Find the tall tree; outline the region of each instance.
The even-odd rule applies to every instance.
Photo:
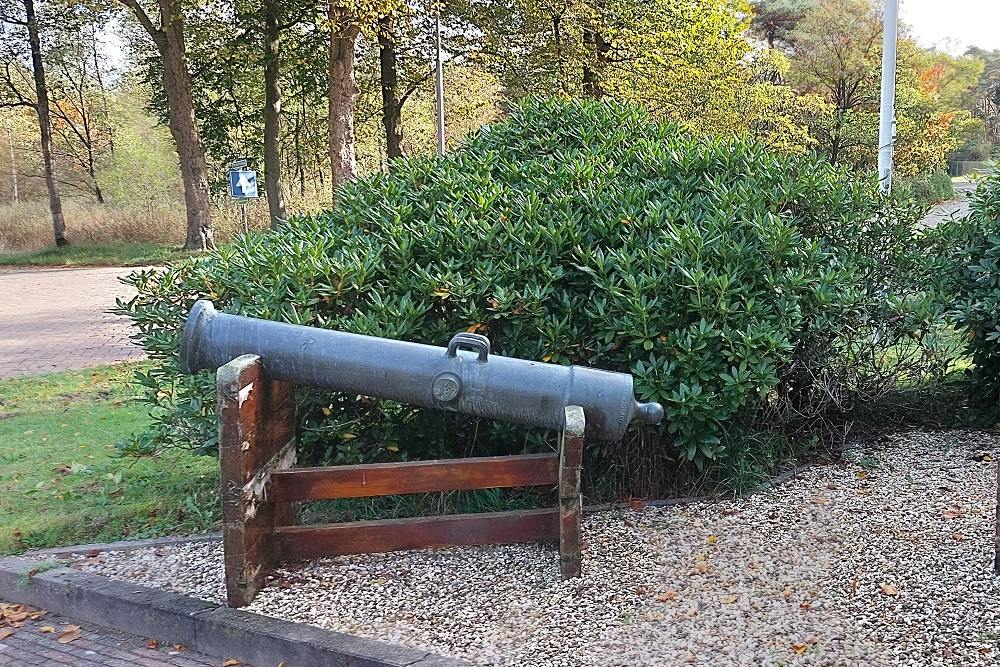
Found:
[[[264,83],[265,89],[263,142],[265,177],[265,186],[272,229],[286,216],[281,177],[281,159],[280,142],[282,99],[282,93],[280,85],[280,55],[281,33],[279,0],[263,0],[264,30]]]
[[[380,80],[382,96],[382,120],[386,143],[386,155],[390,161],[403,156],[402,100],[398,89],[396,16],[391,12],[379,18],[378,25],[379,60]]]
[[[354,179],[357,174],[357,164],[355,126],[355,111],[359,92],[355,72],[355,50],[360,28],[352,11],[331,1],[328,16],[330,28],[329,59],[329,150],[331,170],[331,183],[335,202],[338,188],[344,183]]]
[[[191,76],[188,68],[185,44],[185,23],[181,0],[157,0],[159,22],[154,22],[138,0],[118,0],[129,8],[152,40],[162,61],[162,82],[169,112],[169,127],[177,150],[183,183],[187,218],[187,236],[184,249],[203,250],[214,246],[208,176],[205,155],[194,112]]]
[[[20,51],[12,44],[7,45],[11,50],[5,53],[3,81],[4,95],[0,100],[0,107],[31,107],[37,115],[46,186],[55,244],[60,247],[68,245],[61,198],[55,171],[52,146],[52,130],[48,88],[41,42],[39,19],[33,0],[22,0],[23,15],[15,16],[12,9],[0,9],[0,22],[22,29],[27,41],[33,90],[33,100],[20,86],[19,75],[24,71],[18,57]]]

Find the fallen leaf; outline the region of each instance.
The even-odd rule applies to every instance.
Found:
[[[15,631],[9,628],[0,628],[0,641],[1,641],[13,635]]]
[[[706,543],[713,545],[717,543],[718,539],[719,538],[715,535],[709,535],[706,539]]]
[[[677,599],[678,595],[679,595],[677,591],[673,590],[669,590],[658,594],[655,601],[662,602],[671,601]]]
[[[285,661],[280,661],[277,667],[286,667],[286,665]]]
[[[151,639],[147,641],[147,647],[150,649],[154,649],[154,650],[159,648],[159,643],[156,639]]]
[[[731,604],[737,602],[740,598],[740,594],[729,594],[721,597],[721,602],[725,604]]]
[[[698,561],[692,569],[688,573],[688,575],[692,575],[705,574],[709,569],[708,564],[704,561]]]
[[[656,622],[661,621],[665,619],[665,615],[663,613],[655,611],[647,611],[643,616],[644,620],[648,622]]]
[[[821,496],[816,496],[812,499],[815,504],[824,505],[831,503],[828,498]]]
[[[173,645],[173,648],[177,651],[182,651],[186,650],[186,646],[182,644],[178,643],[177,643]]]
[[[954,532],[951,537],[955,541],[961,541],[965,538],[962,532]]]
[[[56,629],[52,626],[47,626],[49,625],[45,626],[41,626],[38,630],[42,633],[54,633]]]
[[[889,596],[894,596],[898,595],[898,591],[897,587],[891,584],[885,583],[880,583],[879,586],[880,589],[883,594]]]
[[[803,654],[809,648],[808,644],[802,643],[794,643],[791,647],[794,652],[798,655]]]
[[[60,632],[57,638],[57,642],[61,644],[69,643],[79,638],[81,634],[79,626],[67,625]]]
[[[790,598],[793,593],[793,590],[791,586],[786,585],[782,592],[783,597],[787,600]]]
[[[641,510],[645,508],[647,504],[645,500],[637,498],[629,498],[627,502],[630,509],[635,510]]]
[[[811,608],[811,604],[807,602],[802,602],[804,603],[800,603],[799,608],[804,611],[809,611]]]
[[[222,667],[236,667],[242,664],[239,660],[233,659],[227,659],[222,663]]]
[[[960,518],[965,515],[963,511],[958,509],[947,509],[942,512],[942,517],[946,519],[951,519]]]

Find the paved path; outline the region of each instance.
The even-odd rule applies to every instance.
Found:
[[[927,227],[934,227],[953,218],[957,219],[968,215],[970,211],[969,195],[975,190],[976,184],[968,182],[955,182],[956,197],[952,199],[934,206],[920,224]]]
[[[150,644],[147,639],[121,632],[88,624],[82,624],[60,616],[48,614],[36,621],[28,621],[11,635],[0,641],[0,667],[220,667],[225,660],[200,654],[179,646]],[[80,627],[79,638],[61,645],[56,639],[66,626]],[[52,627],[56,632],[42,632],[44,626]],[[253,667],[242,663],[237,663],[245,667]]]
[[[96,268],[8,269],[0,271],[0,379],[78,368],[142,357],[142,350],[131,343],[129,319],[106,312],[114,305],[115,297],[131,297],[130,288],[118,282],[118,278],[127,274],[134,269],[114,267]]]

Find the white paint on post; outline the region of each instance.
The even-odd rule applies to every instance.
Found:
[[[895,119],[896,53],[898,26],[898,0],[886,0],[883,23],[883,46],[879,136],[878,169],[880,187],[885,193],[891,190],[892,180]]]

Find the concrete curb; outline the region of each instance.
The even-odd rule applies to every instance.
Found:
[[[144,586],[113,580],[64,567],[41,571],[39,561],[18,557],[0,558],[0,599],[40,607],[82,621],[120,630],[166,643],[180,643],[204,654],[225,659],[234,658],[246,663],[266,667],[284,662],[287,667],[469,667],[470,663],[388,643],[271,618]]]

